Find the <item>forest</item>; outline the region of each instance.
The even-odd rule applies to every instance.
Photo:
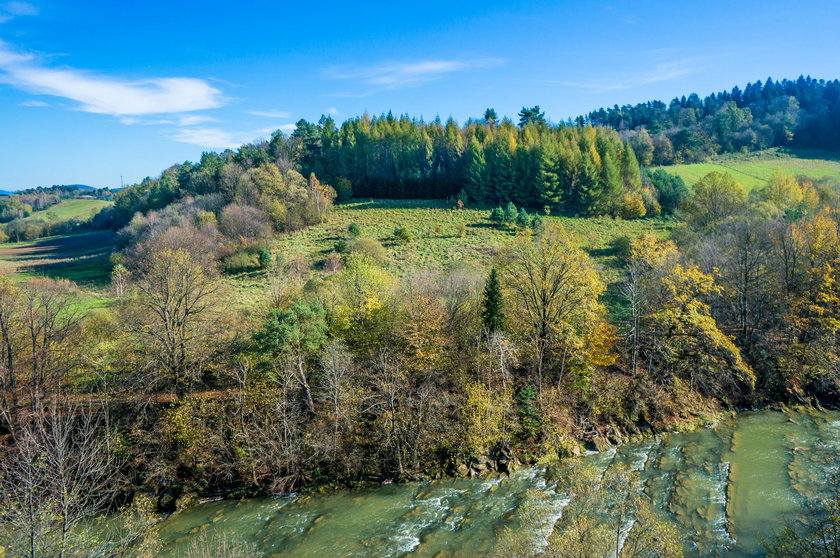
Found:
[[[89,313],[79,310],[77,286],[63,279],[0,280],[0,410],[3,543],[14,556],[153,555],[145,539],[156,513],[183,509],[210,495],[241,497],[455,475],[480,475],[490,464],[502,471],[549,456],[566,457],[667,431],[710,425],[726,413],[775,405],[837,405],[840,389],[840,183],[775,172],[767,184],[749,192],[725,173],[711,173],[689,187],[663,170],[641,169],[634,138],[608,127],[570,124],[550,125],[536,106],[522,111],[518,125],[488,110],[483,119],[458,127],[453,121],[429,123],[391,115],[350,119],[338,128],[328,117],[316,125],[301,122],[294,133],[176,166],[117,193],[94,222],[120,230],[111,277],[112,303]],[[449,198],[453,213],[468,205],[488,208],[488,225],[509,229],[509,243],[491,250],[492,266],[482,267],[465,262],[395,274],[383,265],[383,245],[353,223],[321,267],[273,250],[269,239],[329,221],[334,203],[354,197]],[[620,281],[608,283],[580,238],[549,217],[558,214],[638,219],[665,213],[675,222],[669,239],[650,234],[622,238],[612,247],[621,263]],[[243,304],[231,274],[246,273],[260,282],[266,296]],[[116,508],[125,511],[126,522],[106,537],[90,520]],[[395,227],[393,243],[419,242],[405,227]],[[833,91],[836,85],[807,81],[805,91]],[[736,100],[753,111],[755,85]]]
[[[840,84],[837,80],[825,81],[801,76],[797,79],[748,83],[743,90],[736,86],[732,90],[712,94],[702,99],[695,93],[668,102],[656,101],[597,110],[576,119],[579,125],[608,126],[621,132],[622,137],[630,142],[640,163],[644,165],[667,165],[677,163],[702,161],[715,154],[758,150],[776,146],[831,150],[840,148]]]

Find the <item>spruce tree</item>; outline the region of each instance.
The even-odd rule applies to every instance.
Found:
[[[501,288],[496,269],[492,267],[485,286],[482,304],[482,322],[488,334],[504,330],[503,298]]]
[[[474,137],[470,143],[466,156],[465,181],[464,188],[471,201],[479,203],[485,203],[487,196],[486,188],[487,176],[486,162],[483,148],[476,138]]]
[[[519,212],[516,206],[513,202],[508,202],[505,208],[504,213],[505,213],[504,217],[507,224],[513,224],[518,216]]]

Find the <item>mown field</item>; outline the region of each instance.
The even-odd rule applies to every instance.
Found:
[[[840,160],[837,156],[823,152],[791,151],[776,148],[745,154],[729,154],[716,157],[710,162],[659,167],[670,173],[680,175],[689,187],[695,183],[706,174],[713,171],[727,172],[744,185],[748,190],[764,184],[775,169],[794,175],[803,175],[816,179],[831,177],[840,180]]]
[[[48,237],[31,241],[0,244],[0,273],[8,276],[15,282],[37,277],[48,277],[56,279],[68,279],[80,286],[79,303],[82,308],[95,308],[107,304],[109,297],[107,290],[110,279],[111,266],[109,257],[113,249],[116,236],[112,231],[97,231],[86,233]]]
[[[51,223],[58,223],[76,219],[83,220],[88,219],[103,208],[110,206],[114,202],[94,199],[69,199],[62,201],[55,205],[43,210],[34,212],[29,216],[23,219],[25,221],[43,221]]]

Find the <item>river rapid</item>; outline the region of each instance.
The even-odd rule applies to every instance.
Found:
[[[336,556],[480,556],[491,553],[504,528],[530,529],[536,546],[544,543],[571,497],[553,479],[550,465],[525,468],[508,477],[485,479],[454,479],[383,486],[364,490],[345,490],[303,498],[293,496],[207,503],[170,516],[160,527],[164,556],[180,556],[200,537],[246,545],[249,554],[260,556],[331,557]],[[639,488],[651,497],[658,514],[678,527],[687,556],[762,556],[761,540],[786,523],[805,517],[805,503],[828,489],[829,478],[840,466],[840,412],[814,411],[795,412],[764,411],[743,413],[711,429],[671,434],[580,458],[603,470],[621,466],[640,472]],[[520,521],[518,513],[528,491],[544,491],[549,513],[542,514],[539,523]]]

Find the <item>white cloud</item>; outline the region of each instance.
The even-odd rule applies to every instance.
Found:
[[[290,123],[288,124],[280,125],[278,129],[283,131],[286,132],[293,132],[296,128],[296,124]]]
[[[4,12],[16,16],[35,16],[39,14],[38,8],[27,2],[19,1],[5,2],[0,8]]]
[[[340,97],[367,96],[378,90],[390,90],[413,86],[437,80],[448,74],[462,71],[487,68],[500,65],[505,61],[495,58],[474,59],[429,60],[414,62],[390,62],[362,68],[348,68],[336,67],[328,68],[324,71],[325,77],[341,80],[353,80],[358,81],[373,89],[363,93],[337,93],[330,95]]]
[[[212,122],[216,122],[217,119],[209,116],[201,115],[188,115],[182,116],[178,119],[178,126],[192,126],[200,124]]]
[[[673,80],[696,72],[702,63],[702,59],[692,58],[656,64],[652,70],[647,70],[621,76],[617,79],[608,79],[585,81],[560,81],[564,85],[590,91],[596,93],[630,89],[661,82]]]
[[[27,101],[19,103],[19,106],[28,107],[44,107],[51,106],[47,103],[42,101],[36,100],[29,100],[31,101]]]
[[[31,55],[23,55],[13,51],[6,43],[0,41],[0,81],[26,91],[65,98],[80,103],[79,109],[87,112],[119,116],[160,114],[184,112],[221,107],[225,101],[220,91],[201,79],[176,77],[172,78],[152,78],[132,81],[106,76],[100,76],[71,68],[55,69],[44,67]]]
[[[329,107],[325,109],[326,114],[330,115],[335,116],[339,114],[339,110],[335,107]]]
[[[34,6],[26,2],[18,1],[0,3],[0,24],[4,23],[18,16],[33,16],[38,15],[38,9]]]
[[[275,110],[259,111],[253,110],[255,111],[247,111],[248,114],[255,116],[280,119],[287,118],[291,117],[291,112],[285,111]]]
[[[195,145],[203,147],[219,149],[234,148],[238,147],[242,143],[233,133],[219,129],[213,128],[187,128],[178,131],[168,137],[170,139],[177,142]]]
[[[206,148],[219,149],[237,148],[243,144],[254,141],[259,138],[266,137],[276,130],[271,127],[254,130],[241,132],[229,131],[218,128],[188,128],[180,129],[168,136],[173,141],[195,145]]]

